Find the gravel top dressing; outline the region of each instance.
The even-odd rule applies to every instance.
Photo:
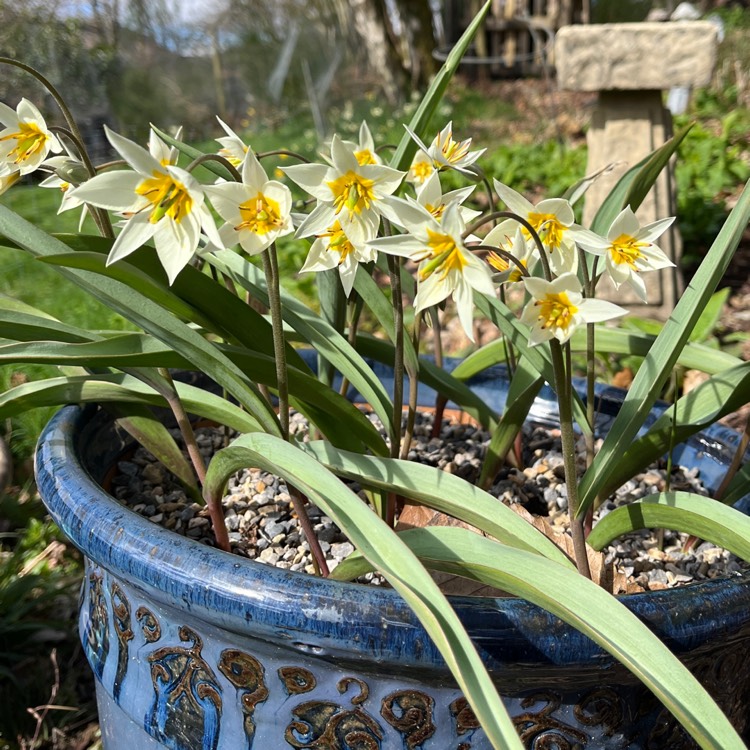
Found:
[[[297,525],[285,483],[274,475],[249,467],[231,478],[223,503],[232,552],[279,568],[315,573],[308,545]],[[645,530],[625,536],[604,550],[604,565],[612,568],[620,582],[620,591],[656,590],[739,573],[746,566],[737,557],[707,542],[700,542],[687,552],[682,549],[688,536],[664,529],[661,540],[658,531]],[[526,424],[522,437],[524,469],[503,467],[489,492],[521,513],[539,517],[538,525],[553,533],[567,534],[567,496],[558,431]],[[140,446],[132,457],[119,462],[110,492],[130,509],[175,532],[202,543],[215,544],[206,507],[191,501],[171,474]],[[489,435],[475,426],[444,420],[441,436],[432,439],[432,414],[419,414],[408,459],[438,467],[470,481],[477,479]],[[667,471],[659,464],[627,482],[597,510],[595,519],[619,506],[666,489]],[[355,549],[329,518],[313,505],[307,510],[331,570]],[[706,494],[696,469],[673,467],[669,489]],[[222,429],[203,428],[197,431],[198,444],[206,460],[226,442]],[[305,435],[307,422],[295,413],[291,423],[292,434]],[[371,574],[359,580],[379,584],[383,580],[376,574]]]

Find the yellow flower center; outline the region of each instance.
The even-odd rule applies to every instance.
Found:
[[[462,272],[466,262],[455,241],[450,235],[436,232],[427,228],[428,239],[429,261],[419,270],[419,277],[422,282],[436,272],[440,272],[442,281],[452,271]]]
[[[255,197],[248,200],[239,205],[239,210],[243,221],[234,228],[238,231],[247,230],[258,235],[263,235],[278,229],[283,225],[279,204],[259,191]]]
[[[470,141],[456,142],[452,137],[452,131],[443,142],[439,141],[438,145],[443,155],[449,163],[454,163],[465,157],[468,152],[470,144]]]
[[[624,264],[628,265],[631,269],[636,270],[636,262],[644,256],[639,250],[648,243],[643,242],[639,242],[633,237],[626,234],[622,234],[613,241],[610,250],[611,256],[614,263],[618,265]]]
[[[150,216],[150,223],[156,223],[166,215],[174,221],[179,222],[191,212],[193,200],[186,187],[168,174],[155,172],[153,177],[142,181],[136,189],[136,193],[145,197],[153,207]]]
[[[539,313],[538,320],[542,322],[542,328],[551,328],[553,327],[565,330],[570,326],[574,315],[578,312],[578,308],[572,304],[566,292],[562,292],[555,294],[547,294],[543,300],[539,300],[535,302],[535,306],[540,308]]]
[[[441,218],[446,208],[446,204],[441,203],[434,207],[432,204],[426,204],[425,207],[428,212],[437,220],[440,221]]]
[[[494,251],[490,251],[487,257],[488,264],[501,273],[507,271],[511,266],[510,261]],[[516,264],[514,264],[507,281],[512,282],[516,282],[522,280],[523,274]],[[524,268],[528,268],[526,261],[520,261]]]
[[[426,161],[421,161],[413,164],[410,169],[413,179],[420,184],[424,183],[434,170],[434,168],[430,162]]]
[[[19,131],[5,135],[0,140],[4,141],[11,140],[16,140],[16,146],[9,152],[8,156],[11,157],[15,155],[15,163],[19,164],[31,158],[44,148],[49,136],[41,131],[37,124],[33,123],[19,123]]]
[[[360,165],[378,164],[372,152],[368,149],[362,149],[354,153],[354,154],[359,164]]]
[[[542,242],[551,252],[560,247],[566,227],[560,223],[555,214],[531,212],[527,217],[528,221],[537,232]],[[530,235],[524,227],[523,234],[528,238]]]
[[[348,209],[350,214],[359,213],[370,208],[371,204],[375,198],[373,189],[374,181],[366,178],[350,170],[345,174],[332,181],[326,182],[334,195],[334,205],[337,215],[344,208]]]
[[[328,251],[338,252],[340,256],[339,265],[341,265],[349,255],[354,251],[354,247],[344,233],[339,222],[335,221],[322,235],[316,235],[320,238],[330,238],[327,248]]]

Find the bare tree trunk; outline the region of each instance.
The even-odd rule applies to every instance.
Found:
[[[395,67],[393,57],[393,48],[388,38],[387,30],[384,25],[382,15],[378,11],[378,0],[350,0],[349,6],[354,28],[359,36],[366,53],[371,68],[379,78],[384,93],[390,105],[395,105],[400,97],[400,90],[395,71],[401,66]]]

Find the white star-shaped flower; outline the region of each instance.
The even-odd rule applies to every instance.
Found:
[[[578,327],[586,324],[606,321],[626,314],[627,310],[607,301],[583,297],[581,285],[576,275],[572,273],[565,273],[550,282],[536,277],[524,277],[524,283],[532,299],[526,304],[520,320],[531,327],[529,342],[532,346],[554,338],[563,343],[567,341]]]

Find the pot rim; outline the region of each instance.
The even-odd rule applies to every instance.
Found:
[[[338,660],[373,659],[398,671],[408,667],[447,671],[445,662],[405,601],[392,589],[331,580],[281,569],[221,551],[169,531],[128,509],[106,493],[92,477],[79,455],[83,433],[99,420],[104,425],[104,413],[69,405],[57,412],[41,435],[36,456],[37,483],[48,511],[69,539],[91,560],[137,588],[146,589],[162,603],[237,633],[256,636],[285,648]],[[533,604],[515,598],[451,597],[450,598],[490,669],[503,667],[522,654],[524,661],[558,665],[574,663],[605,666],[615,661],[583,634]],[[630,595],[620,599],[678,653],[733,635],[750,620],[750,572],[737,576],[674,589]]]

